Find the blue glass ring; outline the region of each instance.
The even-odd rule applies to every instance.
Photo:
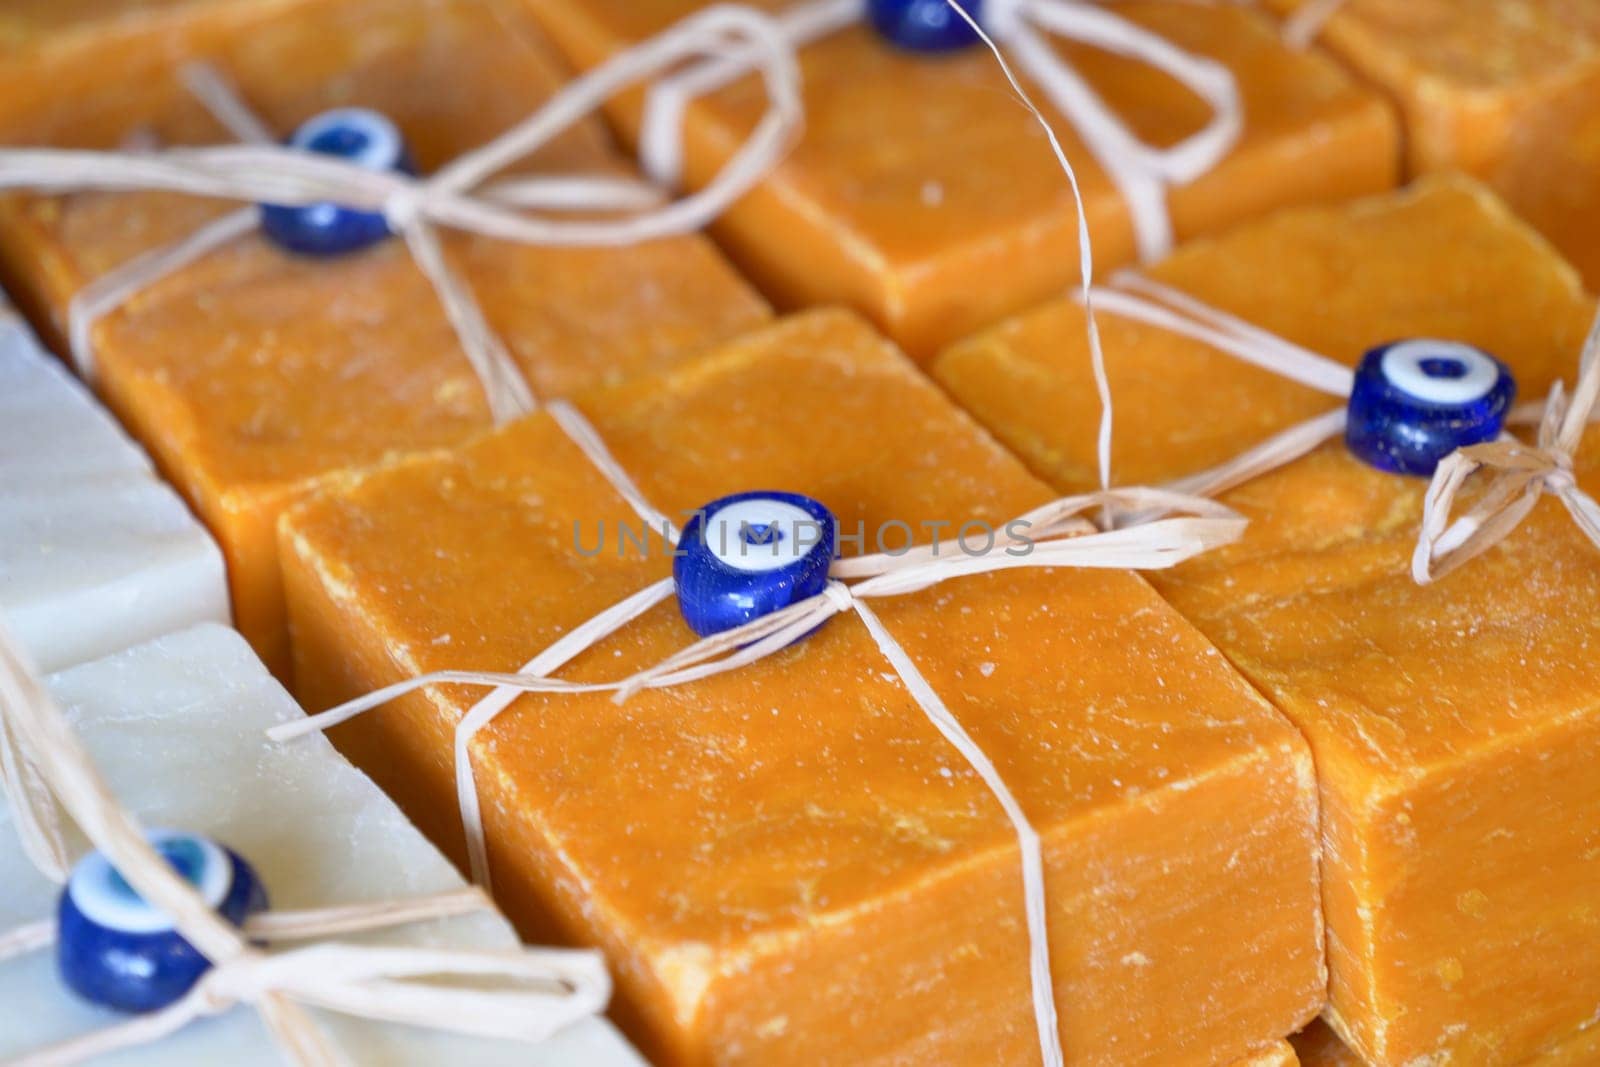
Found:
[[[381,213],[351,209],[333,203],[323,202],[298,206],[261,204],[261,227],[269,239],[290,252],[317,257],[329,257],[353,252],[380,242],[392,234],[388,222]],[[321,113],[300,126],[287,142],[289,146],[310,152],[341,158],[373,171],[392,171],[415,174],[415,167],[399,129],[379,112],[361,108],[342,108]]]
[[[1460,447],[1492,440],[1499,435],[1516,394],[1515,380],[1505,365],[1478,348],[1456,342],[1415,338],[1381,346],[1366,352],[1356,371],[1348,409],[1346,445],[1353,454],[1376,468],[1396,473],[1431,476],[1440,461]]]
[[[898,47],[909,51],[935,53],[956,51],[977,43],[979,38],[970,25],[951,9],[945,0],[868,0],[868,16],[872,26],[882,37]],[[959,0],[963,10],[982,25],[983,0]]]
[[[87,1001],[122,1012],[147,1013],[166,1007],[188,992],[212,964],[175,930],[169,916],[145,902],[98,850],[78,861],[61,896],[58,911],[57,961],[65,985]],[[147,833],[147,840],[222,917],[236,926],[268,906],[264,887],[249,864],[232,851],[201,835],[160,830]]]
[[[819,502],[803,495],[783,492],[747,492],[719,498],[702,508],[683,529],[674,563],[674,575],[679,607],[690,628],[703,637],[731,629],[823,592],[837,547],[837,524],[831,512]]]

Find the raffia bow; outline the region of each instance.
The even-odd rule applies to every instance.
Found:
[[[1243,111],[1233,73],[1214,60],[1188,52],[1093,0],[985,0],[985,21],[992,35],[1069,122],[1128,204],[1142,261],[1158,259],[1171,249],[1174,234],[1165,196],[1169,187],[1192,182],[1212,169],[1235,146],[1243,126]],[[1052,35],[1138,60],[1164,72],[1198,95],[1213,111],[1204,128],[1171,146],[1158,147],[1141,140],[1122,118],[1050,44]],[[670,186],[680,183],[683,170],[682,115],[691,100],[729,84],[753,70],[754,52],[738,48],[656,84],[648,99],[640,149],[644,169],[656,180]],[[839,31],[863,18],[864,0],[808,0],[778,15],[779,30],[795,49]],[[971,20],[955,0],[946,0],[964,18]]]
[[[1600,548],[1600,504],[1579,487],[1573,474],[1573,457],[1600,398],[1600,318],[1598,314],[1583,349],[1576,386],[1570,396],[1560,381],[1554,384],[1547,400],[1534,446],[1507,438],[1459,449],[1439,464],[1427,491],[1419,540],[1412,561],[1413,578],[1424,584],[1447,574],[1504,540],[1528,515],[1545,492],[1559,498],[1584,534]],[[1481,471],[1491,474],[1491,483],[1467,511],[1452,519],[1456,498],[1472,476]]]
[[[175,929],[214,964],[186,996],[164,1009],[24,1054],[11,1063],[28,1067],[70,1064],[160,1039],[193,1021],[239,1004],[252,1004],[290,1063],[330,1067],[346,1062],[305,1009],[310,1005],[374,1020],[405,1023],[462,1034],[537,1042],[603,1009],[610,993],[609,977],[597,952],[571,950],[477,951],[319,942],[267,955],[252,943],[254,938],[291,939],[318,938],[492,909],[486,896],[476,891],[257,917],[241,931],[224,920],[151,848],[134,819],[119,805],[16,642],[0,628],[0,763],[7,798],[22,830],[24,846],[43,874],[61,884],[70,868],[60,819],[67,813],[144,899],[173,918]],[[46,947],[54,938],[54,923],[47,920],[0,936],[0,958]],[[479,982],[469,988],[451,978]]]
[[[435,291],[485,394],[497,424],[533,411],[537,402],[504,344],[494,333],[468,287],[447,262],[437,231],[442,228],[535,246],[616,247],[700,230],[755,184],[780,159],[802,123],[797,63],[772,18],[737,4],[706,8],[573,81],[505,134],[425,177],[367,170],[352,162],[280,146],[216,76],[190,77],[190,88],[244,144],[125,153],[24,148],[0,150],[0,188],[44,192],[160,190],[251,204],[215,220],[171,246],[149,251],[90,284],[73,302],[70,327],[73,355],[84,375],[93,375],[89,333],[94,321],[152,283],[253,229],[259,202],[295,206],[327,202],[383,214]],[[611,175],[524,178],[491,185],[493,176],[543,146],[627,87],[672,71],[680,64],[733,50],[752,57],[768,92],[770,108],[723,168],[704,189],[659,206],[649,190]],[[636,212],[618,217],[543,218],[529,213],[535,209],[555,213]]]

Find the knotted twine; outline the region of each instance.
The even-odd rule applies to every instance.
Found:
[[[700,230],[754,185],[780,159],[802,123],[797,62],[774,21],[756,10],[719,4],[696,13],[569,83],[534,113],[486,145],[463,155],[429,177],[368,170],[348,161],[276,145],[261,122],[213,74],[190,74],[189,87],[243,143],[229,146],[122,152],[22,148],[0,150],[0,188],[47,192],[159,190],[245,202],[252,206],[219,217],[171,246],[148,251],[90,284],[72,303],[69,330],[73,357],[86,377],[93,375],[91,332],[95,321],[143,289],[257,227],[258,203],[300,206],[325,202],[383,214],[433,288],[485,393],[497,425],[536,409],[536,400],[501,339],[492,330],[469,288],[447,263],[437,231],[443,228],[524,244],[571,247],[617,247]],[[491,177],[549,142],[618,93],[696,59],[734,50],[751,57],[768,91],[769,107],[746,140],[706,187],[675,201],[641,211],[641,187],[608,175],[520,179],[499,188],[485,185]],[[528,213],[533,210],[592,213],[636,210],[622,217],[550,219]]]
[[[611,693],[618,703],[643,689],[668,688],[737,669],[778,652],[836,614],[854,612],[927,719],[967,762],[998,801],[1018,841],[1029,949],[1030,991],[1042,1062],[1048,1067],[1064,1064],[1050,963],[1042,841],[992,761],[965,729],[867,602],[874,597],[907,595],[962,576],[1028,567],[1166,568],[1242,536],[1244,523],[1238,514],[1214,501],[1171,490],[1110,487],[1112,406],[1091,294],[1090,307],[1086,327],[1102,409],[1099,440],[1101,491],[1058,499],[1020,517],[983,553],[942,559],[932,546],[834,561],[824,592],[744,625],[701,640],[657,664],[613,682],[577,683],[550,676],[573,658],[674,595],[673,579],[663,579],[618,602],[570,631],[514,673],[443,671],[408,679],[306,719],[274,728],[269,735],[281,741],[331,727],[412,691],[436,684],[462,684],[492,689],[457,724],[454,738],[457,792],[474,881],[487,886],[490,876],[480,803],[470,741],[523,693]],[[642,520],[675,546],[679,532],[611,455],[598,431],[571,405],[557,400],[544,409]],[[1022,88],[994,42],[973,24],[1021,99],[1042,127],[1072,188],[1078,217],[1080,268],[1087,287],[1093,280],[1092,246],[1075,172],[1052,128]],[[1149,516],[1133,526],[1119,521],[1134,512]],[[1011,534],[1018,527],[1028,531],[1023,540]]]
[[[0,627],[0,782],[17,819],[25,851],[45,876],[62,885],[70,871],[61,818],[69,815],[142,898],[173,919],[174,928],[213,964],[188,994],[164,1009],[24,1054],[12,1063],[29,1067],[69,1064],[160,1039],[193,1021],[243,1003],[255,1006],[275,1043],[292,1063],[323,1067],[346,1062],[305,1008],[313,1006],[364,1018],[426,1027],[461,1034],[536,1042],[604,1008],[610,981],[598,952],[566,950],[486,951],[367,945],[320,941],[268,955],[251,944],[252,937],[299,940],[438,919],[493,907],[476,891],[259,916],[241,931],[222,918],[147,842],[135,819],[119,804],[15,640]],[[32,923],[0,937],[0,958],[46,947],[53,938],[53,923]]]
[[[1576,384],[1569,398],[1561,381],[1553,385],[1540,418],[1535,446],[1507,439],[1460,448],[1438,465],[1425,497],[1421,533],[1413,558],[1413,575],[1420,584],[1449,573],[1504,539],[1524,520],[1545,492],[1558,497],[1583,533],[1600,548],[1600,505],[1577,485],[1573,472],[1573,456],[1600,398],[1600,317],[1598,313],[1583,348]],[[1451,521],[1455,499],[1471,475],[1481,470],[1492,476],[1487,489],[1465,513]]]
[[[1507,424],[1538,424],[1536,444],[1530,446],[1503,432],[1496,441],[1461,447],[1439,462],[1425,495],[1423,514],[1411,569],[1416,583],[1425,585],[1488,550],[1513,532],[1545,492],[1559,497],[1582,532],[1600,549],[1600,505],[1579,487],[1573,475],[1573,456],[1587,424],[1600,415],[1600,317],[1597,313],[1581,353],[1576,384],[1570,396],[1561,382],[1555,383],[1544,405],[1520,405],[1509,414]],[[1351,369],[1133,271],[1115,275],[1113,288],[1098,289],[1093,297],[1101,310],[1197,340],[1238,359],[1346,401],[1355,377]],[[1230,461],[1168,484],[1169,490],[1211,496],[1293,461],[1345,432],[1346,405],[1284,430]],[[1490,485],[1464,515],[1451,519],[1457,496],[1479,470],[1493,475]]]
[[[984,0],[984,20],[994,38],[1074,128],[1128,206],[1141,262],[1161,258],[1173,245],[1173,229],[1167,203],[1167,189],[1192,182],[1212,170],[1237,142],[1243,127],[1243,110],[1234,76],[1225,65],[1182,49],[1153,32],[1088,0]],[[1162,148],[1145,143],[1048,41],[1052,35],[1138,60],[1170,76],[1199,96],[1213,111],[1207,126],[1172,146]],[[641,159],[647,173],[670,188],[680,183],[683,169],[683,113],[693,99],[730,84],[755,69],[756,52],[741,47],[657,83],[649,93],[640,140]],[[795,50],[837,32],[866,17],[866,0],[804,0],[776,17],[779,31]],[[971,20],[955,0],[946,0],[964,19]]]

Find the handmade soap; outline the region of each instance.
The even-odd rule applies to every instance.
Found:
[[[228,559],[238,625],[275,671],[288,662],[273,526],[278,513],[316,480],[402,452],[448,445],[490,425],[484,395],[434,294],[398,240],[336,260],[295,257],[252,234],[142,293],[95,331],[97,387],[213,530]],[[236,82],[244,99],[279,132],[330,106],[358,104],[380,109],[400,126],[424,171],[484,143],[538,107],[568,77],[525,16],[492,0],[333,0],[235,36],[202,55]],[[661,365],[764,320],[767,309],[701,237],[681,237],[623,249],[543,249],[460,236],[446,243],[452,258],[538,395],[552,396]],[[0,252],[20,298],[61,336],[67,304],[83,284],[139,252],[185,236],[228,206],[170,195],[93,195],[15,202],[0,217]],[[223,137],[175,79],[173,57],[163,54],[163,67],[131,94],[120,81],[0,127],[0,140],[106,145],[136,132],[165,144],[216,141]],[[619,166],[595,121],[556,141],[534,161],[541,173],[614,173]]]
[[[992,796],[920,712],[858,620],[844,615],[780,655],[732,673],[615,705],[607,696],[522,698],[474,743],[497,896],[528,933],[603,945],[619,981],[618,1016],[663,1063],[1032,1062],[1036,1055],[1016,840]],[[1224,1064],[1290,1030],[1321,1003],[1312,769],[1299,739],[1139,578],[1118,571],[1039,571],[972,577],[875,604],[880,617],[997,766],[1044,839],[1054,973],[1064,1042],[1072,1064]],[[673,571],[666,548],[638,551],[639,520],[550,418],[540,414],[445,457],[417,458],[322,492],[287,515],[282,528],[299,680],[309,706],[320,707],[437,668],[514,669],[572,626]],[[848,555],[942,537],[948,553],[963,523],[999,525],[1052,496],[856,316],[840,310],[795,316],[656,377],[582,396],[580,407],[648,499],[671,516],[752,487],[806,494],[833,511]],[[341,726],[336,738],[440,842],[460,842],[451,760],[453,728],[480,693],[442,687]],[[670,600],[572,663],[572,678],[615,678],[687,644],[693,635]],[[977,552],[984,526],[965,532]]]
[[[43,669],[52,670],[88,660],[203,621],[227,621],[229,611],[223,560],[215,544],[173,491],[158,479],[145,455],[58,362],[42,350],[27,327],[0,305],[0,611]]]
[[[1253,520],[1244,540],[1151,579],[1304,731],[1314,749],[1322,792],[1324,890],[1333,1020],[1365,1058],[1384,1067],[1418,1063],[1517,1064],[1592,1020],[1600,1006],[1600,920],[1593,891],[1600,874],[1600,790],[1592,768],[1600,749],[1600,692],[1591,662],[1600,611],[1600,555],[1551,500],[1499,548],[1433,585],[1418,587],[1409,574],[1426,480],[1381,472],[1355,459],[1339,441],[1223,497]],[[1556,378],[1572,379],[1593,307],[1570,267],[1481,188],[1453,179],[1351,207],[1289,214],[1178,252],[1154,276],[1314,350],[1351,364],[1369,344],[1426,335],[1469,342],[1493,352],[1513,369],[1526,400],[1540,400]],[[1139,427],[1118,459],[1133,478],[1160,480],[1207,466],[1337,401],[1246,368],[1221,352],[1105,317],[1107,352],[1123,425]],[[1080,309],[1062,304],[1016,321],[950,353],[935,369],[944,385],[1062,487],[1087,481],[1094,446],[1083,420],[1028,409],[1070,394],[1084,350]],[[1580,464],[1600,455],[1589,440]]]
[[[1072,196],[1034,118],[1016,103],[993,56],[981,47],[935,56],[892,48],[863,22],[802,48],[806,132],[784,164],[719,222],[714,231],[738,261],[780,305],[847,302],[867,314],[918,359],[979,327],[1052,295],[1079,278]],[[1397,175],[1395,123],[1386,106],[1323,55],[1296,53],[1282,45],[1270,18],[1234,6],[1141,1],[1114,5],[1114,12],[1197,54],[1219,60],[1237,77],[1245,113],[1244,133],[1233,152],[1201,180],[1170,192],[1171,214],[1180,237],[1216,230],[1284,204],[1349,197],[1390,187]],[[1204,103],[1166,75],[1132,61],[1072,44],[1061,51],[1141,139],[1165,147],[1199,130],[1210,116]],[[556,40],[579,65],[588,66],[700,5],[694,0],[527,0]],[[702,181],[759,115],[761,96],[753,78],[720,92],[691,110],[685,142],[687,176]],[[1136,245],[1126,206],[1068,122],[1050,115],[1082,180],[1097,262],[1116,265],[1133,259]],[[615,113],[629,137],[638,131],[639,98],[622,98]],[[785,10],[793,0],[761,0],[762,9]]]
[[[1456,168],[1486,179],[1526,218],[1548,236],[1583,271],[1590,288],[1600,287],[1600,6],[1575,0],[1346,0],[1324,26],[1318,40],[1394,100],[1404,120],[1408,164],[1414,173]],[[1288,14],[1308,0],[1270,0],[1274,8]]]
[[[264,730],[301,713],[234,631],[205,624],[69,670],[51,678],[51,688],[67,710],[91,755],[116,794],[147,826],[180,827],[212,836],[246,856],[262,878],[275,909],[309,908],[423,896],[461,887],[458,874],[375,786],[320,739],[284,745],[266,740]],[[642,1061],[603,1019],[578,1023],[540,1046],[449,1036],[415,1028],[356,1021],[328,1014],[319,1016],[343,1046],[365,1063],[434,1064],[642,1065]],[[0,1057],[117,1021],[118,1017],[76,999],[60,983],[50,951],[0,962]],[[281,1060],[252,1011],[238,1007],[214,1020],[196,1024],[117,1062],[147,1064],[275,1064]],[[7,929],[53,915],[59,889],[37,873],[24,856],[0,803],[0,928]],[[361,940],[440,947],[511,948],[516,937],[499,915],[480,913],[360,935]]]

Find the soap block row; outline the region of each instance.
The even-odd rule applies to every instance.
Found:
[[[1251,520],[1243,540],[1150,579],[1304,733],[1315,755],[1323,802],[1323,871],[1332,1017],[1368,1062],[1386,1067],[1418,1062],[1517,1064],[1591,1023],[1600,1007],[1600,927],[1593,908],[1600,860],[1600,684],[1592,665],[1600,630],[1600,553],[1550,497],[1502,544],[1455,573],[1421,586],[1410,575],[1427,480],[1384,472],[1361,461],[1339,440],[1221,497]],[[1540,402],[1557,379],[1572,383],[1595,306],[1571,266],[1481,185],[1440,177],[1394,197],[1281,215],[1183,249],[1148,273],[1162,283],[1352,367],[1367,348],[1400,338],[1441,337],[1495,353],[1513,372],[1523,400]],[[1122,428],[1114,463],[1128,481],[1157,483],[1201,470],[1341,401],[1276,377],[1198,341],[1103,311],[1106,360]],[[1095,480],[1094,392],[1082,305],[1061,299],[952,348],[932,364],[939,383],[1060,491],[1080,491]],[[1600,490],[1600,432],[1591,429],[1577,451],[1575,475],[1586,492]]]
[[[1227,67],[1238,82],[1245,123],[1237,146],[1209,174],[1169,191],[1178,237],[1201,235],[1287,204],[1355,195],[1392,184],[1400,171],[1462,170],[1485,179],[1570,256],[1593,284],[1600,275],[1600,153],[1600,17],[1588,4],[1551,0],[1501,4],[1462,0],[1342,0],[1307,51],[1287,46],[1270,15],[1231,7],[1142,0],[1114,8],[1132,26]],[[790,161],[719,226],[719,236],[771,294],[785,304],[845,301],[863,309],[918,358],[1071,282],[1075,236],[1069,199],[1028,116],[1010,105],[1000,73],[982,49],[931,55],[885,41],[862,17],[859,24],[802,48],[808,133]],[[224,47],[230,38],[321,18],[336,0],[282,0],[253,4],[169,0],[114,20],[97,0],[54,0],[8,13],[0,64],[17,90],[0,107],[0,129],[47,141],[69,127],[112,143],[127,133],[116,108],[81,111],[74,100],[158,81],[172,54]],[[1162,148],[1200,130],[1208,117],[1200,97],[1150,66],[1073,43],[1055,46],[1138,138]],[[526,5],[571,62],[585,68],[704,6],[701,0],[641,5],[620,0],[526,0]],[[748,81],[692,109],[686,168],[690,180],[703,180],[752,122],[757,95]],[[1100,263],[1126,262],[1135,247],[1127,209],[1069,121],[1051,114],[1083,176]],[[611,115],[629,137],[639,132],[640,100],[620,99]],[[1290,18],[1319,0],[1269,0],[1264,11]],[[799,9],[803,0],[767,0],[774,14]]]
[[[93,334],[95,389],[157,460],[218,540],[227,560],[237,626],[280,676],[289,657],[273,528],[279,513],[318,484],[403,454],[451,446],[492,426],[487,399],[438,300],[400,240],[334,259],[295,256],[253,232],[150,287],[100,322]],[[123,76],[110,74],[58,96],[48,109],[8,115],[0,125],[0,143],[111,147],[134,135],[164,145],[209,144],[230,139],[180,82],[176,57],[211,63],[271,129],[284,135],[325,109],[357,105],[377,109],[396,123],[423,173],[485,143],[534,111],[569,79],[565,67],[514,0],[324,0],[231,34],[208,35],[184,55],[180,39],[131,93]],[[658,368],[767,320],[766,304],[700,235],[670,238],[620,249],[539,247],[444,233],[447,254],[537,396],[547,398]],[[230,208],[226,203],[172,194],[107,194],[7,199],[0,207],[0,254],[17,299],[58,331],[52,343],[63,346],[68,305],[85,284],[147,249],[169,245]],[[581,123],[517,167],[512,175],[627,174],[597,118]]]
[[[842,303],[858,308],[915,358],[926,360],[944,345],[1078,281],[1077,216],[1072,194],[1033,116],[1018,105],[995,58],[980,45],[934,55],[885,41],[864,16],[800,50],[806,125],[804,136],[773,174],[712,227],[721,242],[781,307]],[[1286,205],[1351,197],[1392,187],[1398,179],[1398,135],[1393,114],[1377,92],[1362,86],[1326,54],[1294,50],[1282,41],[1274,18],[1239,5],[1141,0],[1106,6],[1100,14],[1223,67],[1236,81],[1243,117],[1240,138],[1209,173],[1164,191],[1178,240],[1213,232]],[[1201,98],[1156,67],[1061,38],[1050,45],[1137,139],[1162,149],[1200,131],[1213,116]],[[704,0],[526,0],[553,38],[578,67],[590,68],[705,5]],[[1075,125],[1052,106],[1038,85],[1029,85],[1078,172],[1097,263],[1103,268],[1130,263],[1137,251],[1130,207]],[[753,77],[702,98],[689,109],[684,171],[691,183],[707,179],[756,120],[762,100]],[[610,112],[626,137],[637,138],[642,118],[641,97],[620,97]],[[799,0],[760,3],[775,14],[801,7]]]
[[[859,308],[919,360],[970,331],[1057,292],[1075,278],[1077,229],[1071,196],[1032,117],[1015,105],[999,66],[981,46],[936,56],[905,49],[880,37],[867,22],[855,24],[800,48],[806,132],[784,162],[714,228],[719,239],[773,300],[786,307],[842,302]],[[1233,5],[1143,0],[1111,6],[1100,16],[1219,64],[1236,80],[1244,120],[1238,141],[1209,173],[1166,190],[1177,238],[1209,233],[1284,205],[1353,196],[1391,187],[1398,178],[1400,139],[1392,108],[1327,55],[1287,47],[1272,16]],[[47,13],[21,12],[12,51],[19,84],[55,86],[0,106],[0,141],[48,143],[66,137],[114,144],[128,133],[127,116],[157,101],[174,54],[238,49],[237,39],[270,41],[312,26],[314,44],[278,48],[272,58],[278,96],[298,80],[307,86],[330,61],[349,63],[353,51],[335,46],[345,0],[274,0],[267,5],[169,0],[142,20],[108,20],[96,0],[57,0]],[[435,78],[401,65],[411,84],[427,84],[463,105],[421,154],[430,161],[483,141],[507,107],[530,108],[548,90],[476,94],[502,76],[526,79],[531,52],[555,52],[582,70],[710,5],[703,0],[485,0],[500,28],[492,51],[440,36],[455,61]],[[1059,39],[1052,46],[1137,140],[1162,150],[1200,131],[1212,117],[1205,102],[1166,72],[1103,49]],[[726,162],[765,104],[753,77],[689,108],[684,173],[692,185]],[[1112,266],[1135,258],[1136,240],[1129,207],[1072,122],[1046,108],[1081,176],[1099,263]],[[640,95],[624,94],[609,113],[630,141],[640,132]],[[807,0],[764,0],[756,6],[778,15]],[[157,30],[167,33],[158,64],[146,43]],[[526,23],[530,15],[554,43],[553,49]],[[438,100],[406,101],[414,111]]]
[[[181,828],[207,835],[238,851],[256,868],[276,909],[313,908],[424,896],[462,888],[461,877],[373,784],[318,737],[284,744],[267,740],[265,730],[302,714],[235,632],[209,623],[53,675],[48,683],[113,792],[145,826]],[[642,1067],[643,1062],[603,1019],[578,1023],[538,1046],[451,1035],[318,1013],[318,1018],[346,1051],[372,1063]],[[75,998],[60,984],[52,952],[39,952],[0,963],[0,1057],[117,1022],[118,1017]],[[250,1008],[238,1007],[118,1058],[128,1064],[277,1064],[280,1056]],[[486,912],[359,935],[364,943],[510,950],[519,943],[504,919]],[[7,824],[0,835],[0,930],[54,915],[59,890],[34,870]],[[0,824],[11,823],[0,801]]]
[[[1240,139],[1210,172],[1167,190],[1171,217],[1180,240],[1211,233],[1286,205],[1352,197],[1392,185],[1401,173],[1466,172],[1487,181],[1600,287],[1600,9],[1568,0],[1345,0],[1335,5],[1312,49],[1291,47],[1271,13],[1289,18],[1323,0],[1270,0],[1263,9],[1143,0],[1113,6],[1113,15],[1197,56],[1220,63],[1236,80],[1244,118]],[[864,17],[855,25],[803,47],[807,138],[770,180],[717,225],[719,238],[782,305],[845,301],[865,311],[918,359],[1078,280],[1073,202],[1029,114],[1015,106],[993,58],[982,47],[932,54],[886,41]],[[1150,66],[1075,43],[1055,43],[1054,48],[1140,140],[1165,148],[1201,130],[1209,115],[1200,97]],[[623,0],[527,0],[573,61],[589,67],[704,4],[699,0],[642,5]],[[1071,121],[1045,108],[1080,176],[1098,265],[1117,267],[1135,256],[1129,209]],[[745,81],[692,108],[685,173],[701,181],[755,118],[753,83]],[[612,115],[626,136],[638,136],[642,112],[635,96],[619,100]],[[800,10],[801,0],[778,0],[773,12]]]
[[[79,663],[203,621],[227,622],[229,611],[222,557],[211,539],[173,491],[159,479],[145,455],[55,358],[43,351],[26,325],[0,305],[0,611],[43,669],[51,670]]]

